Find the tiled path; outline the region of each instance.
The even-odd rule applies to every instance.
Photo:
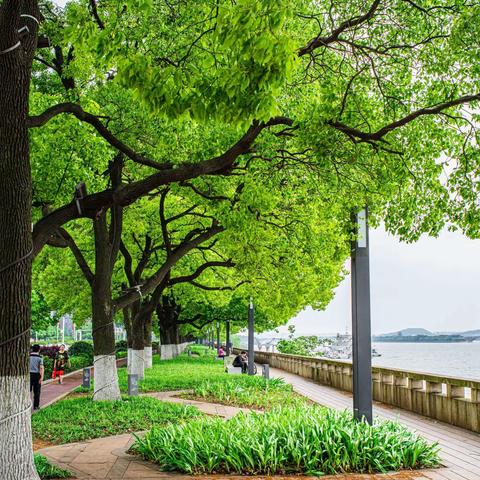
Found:
[[[374,407],[374,415],[384,419],[398,420],[407,427],[417,432],[427,440],[433,442],[438,442],[441,449],[442,462],[447,468],[426,474],[431,478],[442,480],[480,480],[480,435],[406,411],[376,403]],[[270,368],[270,375],[276,377],[282,377],[289,383],[293,385],[295,391],[309,398],[315,402],[331,408],[352,410],[353,404],[351,394],[318,384],[299,376],[278,369]]]
[[[63,398],[76,388],[82,385],[82,371],[76,371],[63,377],[63,383],[60,385],[57,380],[53,380],[49,379],[42,384],[40,400],[40,408],[44,408],[49,405]],[[126,363],[126,359],[117,359],[117,366],[120,367]],[[92,368],[92,380],[93,378],[93,366]]]
[[[76,372],[71,375],[64,377],[62,385],[58,384],[58,381],[52,381],[46,384],[42,384],[40,400],[40,408],[44,408],[54,402],[59,400],[69,394],[74,389],[82,384],[82,372]]]
[[[245,479],[245,477],[237,476],[201,476],[195,477],[159,471],[155,465],[128,454],[127,452],[134,440],[133,434],[126,434],[117,436],[47,448],[37,451],[59,466],[67,469],[74,473],[79,480],[133,480],[137,479],[150,480],[162,480],[170,478],[176,480],[191,480],[195,478],[207,480],[218,480],[222,479],[235,480]],[[194,405],[206,414],[229,418],[241,411],[248,411],[247,409],[243,409],[221,405],[182,399],[174,397],[180,392],[160,392],[149,395],[164,401]],[[320,477],[325,480],[438,480],[443,480],[448,477],[438,476],[436,472],[406,472],[399,474],[377,475],[349,475]],[[298,477],[263,477],[254,477],[254,480],[281,479],[293,479]],[[299,477],[305,480],[312,479],[317,477]]]

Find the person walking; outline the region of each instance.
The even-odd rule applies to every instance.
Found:
[[[65,367],[70,366],[70,362],[69,357],[64,345],[62,344],[59,349],[55,357],[53,371],[53,375],[52,375],[54,379],[58,377],[59,381],[59,385],[63,383],[63,376],[65,372]]]
[[[40,404],[41,384],[43,380],[44,372],[44,368],[43,359],[39,352],[40,352],[40,344],[35,344],[32,346],[32,350],[30,354],[30,392],[34,391],[33,392],[33,410],[38,410]]]

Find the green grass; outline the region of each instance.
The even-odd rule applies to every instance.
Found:
[[[88,397],[79,397],[62,400],[40,411],[32,416],[33,437],[57,443],[67,443],[149,429],[153,426],[162,426],[172,422],[177,422],[200,415],[199,411],[194,407],[162,402],[154,398],[148,397],[126,397],[120,402],[94,402]]]
[[[38,454],[34,454],[34,461],[36,469],[39,475],[42,480],[53,479],[68,478],[72,477],[71,472],[60,468],[50,463],[49,463],[48,459]]]
[[[140,382],[139,391],[144,392],[167,391],[173,390],[190,389],[195,387],[198,383],[209,379],[213,381],[221,380],[227,377],[223,367],[223,362],[214,360],[210,357],[189,357],[186,355],[182,355],[172,360],[166,360],[160,361],[158,357],[154,358],[153,363],[153,368],[145,370],[145,379]],[[118,371],[120,387],[122,392],[128,392],[127,373],[126,368],[120,368]]]
[[[268,409],[272,407],[281,405],[286,406],[292,406],[307,403],[305,398],[293,392],[292,386],[286,383],[281,379],[272,379],[267,381],[263,377],[255,376],[240,375],[228,376],[228,375],[220,380],[204,380],[194,387],[194,392],[190,395],[186,395],[187,398],[193,398],[210,402],[259,409]]]
[[[355,421],[350,413],[331,410],[315,406],[276,408],[263,414],[238,415],[227,421],[214,418],[204,418],[190,421],[182,425],[174,425],[150,430],[143,439],[137,438],[133,451],[158,464],[163,471],[177,471],[190,474],[221,473],[248,475],[301,474],[315,475],[345,473],[367,473],[396,471],[407,468],[412,469],[438,466],[438,446],[431,445],[395,422],[379,422],[373,426]]]

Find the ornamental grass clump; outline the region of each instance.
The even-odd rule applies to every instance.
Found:
[[[365,473],[384,472],[437,466],[439,461],[437,444],[431,445],[399,424],[391,421],[377,422],[372,426],[362,422],[356,422],[350,413],[335,411],[316,406],[296,406],[298,407],[277,408],[265,413],[240,414],[227,421],[216,418],[203,418],[180,425],[171,425],[165,428],[153,428],[142,438],[138,438],[132,449],[145,458],[158,464],[162,470],[196,474],[217,473],[249,475],[298,474],[316,475],[346,473]]]

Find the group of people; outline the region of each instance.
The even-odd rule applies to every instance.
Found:
[[[41,348],[39,344],[35,344],[31,347],[30,358],[30,392],[33,392],[33,409],[38,410],[40,405],[41,385],[44,379],[44,373],[45,371],[43,358],[40,353]],[[53,365],[52,378],[57,379],[59,384],[63,384],[63,377],[65,372],[65,368],[70,365],[69,357],[65,345],[61,344],[55,356]]]

